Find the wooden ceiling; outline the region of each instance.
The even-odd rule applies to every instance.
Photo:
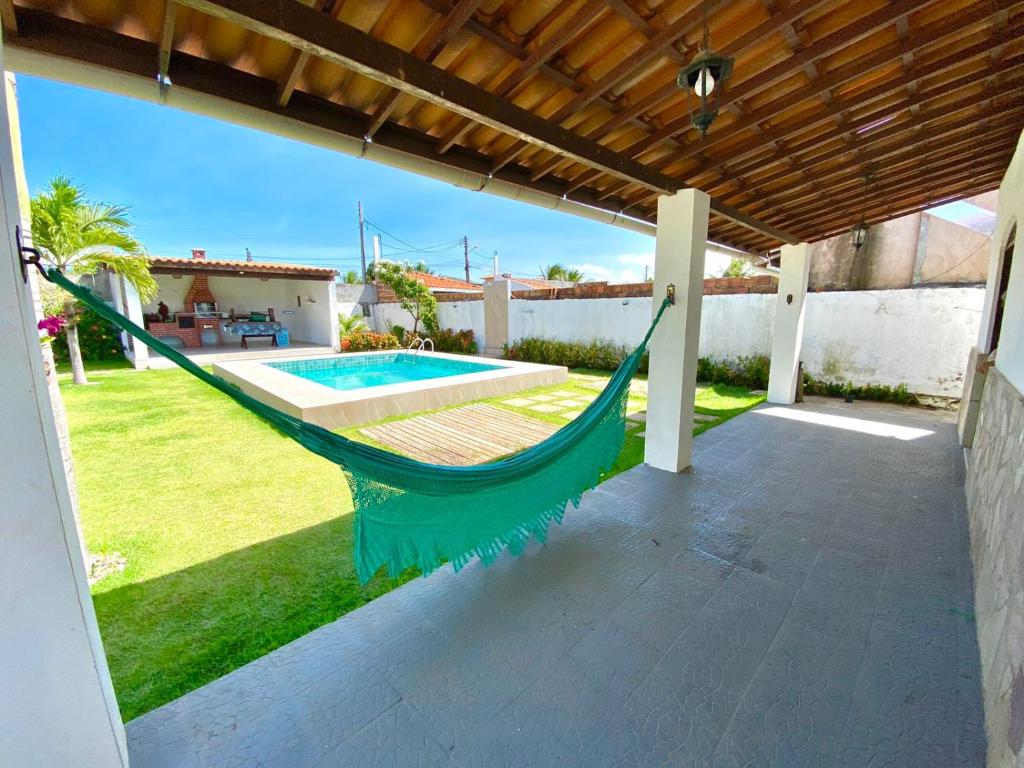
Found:
[[[710,239],[750,251],[768,251],[787,241],[815,241],[847,230],[863,216],[871,223],[998,187],[1024,122],[1024,2],[1001,0],[464,0],[0,0],[5,45],[151,78],[164,73],[174,85],[216,95],[526,187],[653,222],[658,195],[692,185],[713,196]],[[690,126],[686,95],[675,86],[676,73],[695,53],[707,15],[713,48],[737,59],[720,114],[703,141]]]

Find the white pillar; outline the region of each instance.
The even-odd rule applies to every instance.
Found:
[[[499,357],[503,354],[504,345],[510,343],[510,321],[511,281],[505,280],[493,280],[484,284],[484,346],[482,354],[486,356]]]
[[[795,245],[784,245],[781,250],[781,269],[774,324],[769,383],[767,399],[770,403],[791,404],[795,401],[799,363],[802,343],[806,296],[808,283],[810,246],[806,242]]]
[[[30,288],[23,280],[15,249],[14,228],[19,219],[6,91],[0,95],[0,356],[4,377],[0,409],[0,650],[0,752],[4,765],[107,767],[128,765],[124,733],[99,635],[50,399],[48,393]],[[4,67],[0,42],[0,72]]]
[[[127,280],[122,279],[127,316],[132,322],[144,328],[144,319],[139,295],[133,284]],[[137,339],[132,338],[133,364],[136,369],[147,369],[149,365],[149,347]]]
[[[693,421],[705,256],[710,198],[700,190],[686,189],[673,195],[659,197],[653,296],[653,308],[656,313],[670,283],[676,287],[676,304],[667,310],[649,345],[651,355],[648,382],[648,408],[646,429],[645,462],[653,467],[677,473],[691,465]]]
[[[340,351],[340,335],[339,318],[337,298],[337,286],[335,280],[333,279],[326,283],[327,287],[326,295],[329,317],[328,324],[329,322],[330,345],[335,352]]]
[[[120,314],[125,315],[126,311],[120,276],[113,272],[109,272],[109,278],[110,288],[115,310]],[[122,330],[119,334],[122,345],[126,351],[130,349],[130,336],[127,332]]]

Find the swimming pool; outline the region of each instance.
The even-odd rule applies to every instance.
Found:
[[[214,372],[257,399],[305,421],[331,429],[337,429],[413,412],[440,408],[474,400],[515,394],[525,389],[563,383],[567,378],[567,369],[563,367],[487,358],[482,359],[443,353],[378,351],[289,360],[253,359],[214,363]]]
[[[496,370],[498,366],[468,361],[451,359],[406,352],[397,352],[373,356],[346,355],[333,358],[285,361],[266,364],[271,367],[337,390],[350,390]]]

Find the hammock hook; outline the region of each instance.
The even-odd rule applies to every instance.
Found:
[[[666,287],[666,298],[670,305],[675,305],[676,301],[676,289],[675,284],[671,283]]]
[[[21,266],[23,281],[27,283],[28,279],[28,267],[33,264],[44,278],[49,279],[42,263],[42,258],[40,253],[37,249],[22,245],[20,226],[16,226],[15,231],[18,256]]]

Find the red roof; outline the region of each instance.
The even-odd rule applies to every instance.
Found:
[[[183,258],[179,257],[151,257],[151,269],[157,273],[164,271],[199,271],[270,274],[280,276],[301,276],[319,279],[332,279],[338,274],[334,269],[290,263],[278,263],[237,260]]]
[[[430,274],[411,270],[408,274],[414,277],[417,281],[431,289],[445,290],[468,291],[479,292],[483,290],[481,285],[446,276]]]

